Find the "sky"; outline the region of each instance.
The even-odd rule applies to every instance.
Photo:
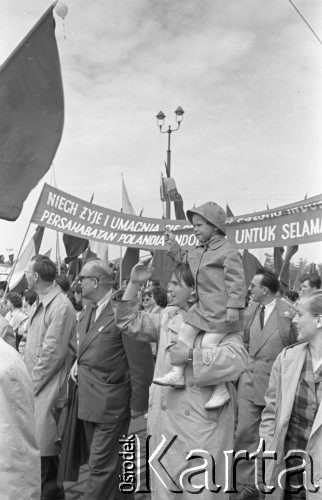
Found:
[[[166,116],[165,125],[175,126],[175,109],[180,105],[185,112],[181,128],[171,136],[172,163],[171,170],[186,209],[213,200],[224,206],[228,202],[235,215],[272,208],[322,193],[321,155],[322,119],[321,107],[322,79],[322,47],[287,0],[65,0],[69,10],[65,22],[66,39],[62,20],[57,16],[56,35],[60,56],[65,98],[65,121],[62,139],[56,154],[53,168],[30,194],[16,222],[0,221],[0,253],[18,252],[44,181],[52,184],[55,178],[58,188],[86,200],[94,193],[94,203],[116,210],[121,208],[121,177],[122,173],[132,203],[138,214],[143,208],[145,217],[162,217],[163,209],[159,194],[160,177],[166,157],[167,134],[160,135],[155,116],[161,109]],[[0,65],[51,4],[46,0],[0,0]],[[322,0],[293,0],[318,35],[322,38]],[[322,263],[322,243],[301,245],[297,256]],[[42,251],[54,245],[54,235],[46,231]],[[263,259],[263,249],[256,254]]]

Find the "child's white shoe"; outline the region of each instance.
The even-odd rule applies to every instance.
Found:
[[[217,385],[216,385],[213,390],[210,398],[204,407],[205,409],[209,410],[218,408],[222,406],[230,400],[230,396],[225,384],[226,383],[222,383]]]
[[[177,371],[173,370],[168,373],[162,377],[160,377],[153,379],[153,383],[158,385],[176,387],[174,388],[183,389],[185,386],[185,382],[184,375],[177,372]]]

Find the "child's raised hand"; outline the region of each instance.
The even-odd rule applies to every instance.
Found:
[[[168,230],[166,230],[164,234],[165,238],[165,243],[169,245],[167,246],[171,246],[175,241],[175,235],[172,231]]]
[[[226,311],[226,316],[227,322],[232,323],[236,322],[238,320],[239,316],[239,314],[238,309],[232,308],[227,308]]]

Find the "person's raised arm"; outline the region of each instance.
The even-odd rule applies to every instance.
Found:
[[[139,290],[140,285],[145,282],[149,280],[153,274],[154,268],[150,268],[144,263],[137,263],[132,269],[129,283],[123,295],[122,300],[125,301],[131,301],[136,297]]]
[[[152,314],[147,313],[138,309],[138,292],[140,284],[150,279],[153,273],[154,269],[143,263],[138,263],[133,267],[130,278],[130,281],[123,295],[122,299],[118,304],[115,311],[115,320],[117,325],[125,334],[137,337],[136,339],[157,341],[160,324],[160,315],[157,316]]]

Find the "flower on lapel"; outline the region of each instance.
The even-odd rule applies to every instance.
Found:
[[[288,311],[284,311],[283,316],[287,318],[291,317],[290,316],[290,312]]]

